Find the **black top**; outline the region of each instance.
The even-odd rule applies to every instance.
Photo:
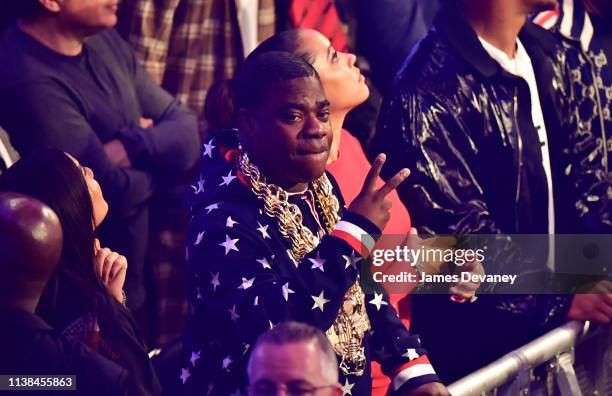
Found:
[[[197,159],[198,143],[196,119],[193,113],[153,82],[139,65],[128,44],[111,28],[89,38],[80,55],[68,56],[54,52],[13,24],[0,39],[0,93],[3,103],[0,113],[0,124],[6,129],[18,151],[24,154],[37,147],[51,145],[75,155],[83,164],[92,168],[100,182],[106,197],[111,200],[113,210],[126,210],[145,201],[153,189],[151,176],[153,172],[176,172],[190,167]],[[118,138],[124,143],[133,168],[113,167],[104,151],[103,144]],[[138,127],[140,117],[153,119],[156,126],[146,129]]]
[[[79,341],[72,338],[63,336],[53,329],[39,317],[29,312],[7,308],[0,307],[0,370],[0,374],[61,375],[76,375],[76,394],[83,395],[127,395],[128,382],[128,372],[121,367],[91,350]]]
[[[117,302],[114,298],[109,297],[104,306],[99,309],[106,317],[96,317],[82,298],[76,298],[80,293],[73,280],[58,270],[49,281],[47,288],[37,308],[37,314],[46,320],[50,325],[66,334],[72,334],[79,338],[98,353],[125,368],[130,374],[130,395],[157,395],[161,393],[161,387],[148,355],[144,339],[130,311]],[[88,321],[97,320],[100,330],[99,334],[92,338],[92,334],[84,329],[89,329]],[[73,331],[65,330],[69,327]]]

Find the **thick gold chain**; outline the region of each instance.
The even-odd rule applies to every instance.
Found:
[[[267,183],[264,176],[259,172],[258,168],[251,163],[246,153],[242,152],[239,157],[238,163],[240,170],[250,181],[252,190],[258,198],[264,202],[264,210],[267,215],[278,220],[280,233],[292,244],[290,252],[294,260],[298,262],[318,245],[319,240],[308,227],[303,226],[303,216],[298,206],[288,201],[289,194],[277,185]],[[320,205],[323,214],[325,231],[330,234],[339,220],[339,203],[333,192],[331,183],[325,174],[312,183],[317,203]]]
[[[303,225],[303,216],[298,206],[288,201],[289,194],[279,186],[267,183],[264,177],[255,165],[251,163],[246,152],[241,150],[238,160],[238,167],[249,181],[251,189],[258,199],[264,201],[264,210],[267,215],[277,220],[280,231],[284,238],[291,243],[290,256],[298,263],[319,244],[319,240],[308,228]],[[366,366],[367,361],[362,343],[365,335],[371,327],[365,307],[365,297],[359,283],[355,283],[346,293],[340,310],[333,324],[326,332],[327,336],[336,352],[341,358],[340,367],[346,375],[362,375]],[[324,218],[323,225],[327,234],[331,233],[339,220],[339,201],[333,193],[333,188],[327,176],[324,174],[312,183],[316,201],[320,207]]]

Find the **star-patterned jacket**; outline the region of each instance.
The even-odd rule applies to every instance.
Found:
[[[380,231],[370,222],[361,216],[345,211],[331,235],[323,235],[312,191],[291,196],[289,200],[299,206],[304,217],[304,224],[316,234],[322,235],[320,244],[300,262],[294,262],[288,255],[289,244],[280,233],[274,218],[264,215],[262,203],[249,189],[233,163],[237,154],[235,131],[215,135],[205,144],[199,176],[192,187],[191,218],[188,240],[188,280],[190,292],[190,315],[185,339],[186,357],[180,376],[188,394],[207,395],[245,394],[247,379],[246,366],[251,348],[261,333],[282,321],[293,320],[308,323],[325,331],[332,325],[340,308],[345,292],[357,281],[361,258],[360,252],[368,250],[362,243],[362,234],[376,235]],[[368,361],[363,376],[341,376],[344,393],[350,395],[371,395],[370,360],[381,362],[384,372],[392,378],[392,389],[402,392],[438,380],[417,337],[409,334],[384,295],[376,294],[366,296],[366,306],[372,329],[363,341]],[[344,202],[333,180],[335,192],[342,206]]]

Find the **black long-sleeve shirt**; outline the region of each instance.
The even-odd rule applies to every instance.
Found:
[[[127,395],[130,381],[129,373],[120,366],[92,351],[77,339],[61,335],[40,318],[33,314],[25,311],[0,306],[0,319],[3,324],[0,328],[0,373],[4,375],[41,375],[45,376],[56,375],[75,375],[76,395]]]
[[[92,168],[111,204],[111,209],[126,214],[146,200],[154,189],[154,175],[183,171],[191,167],[197,158],[199,145],[196,118],[193,113],[149,79],[138,63],[127,43],[111,28],[88,39],[81,54],[72,57],[60,54],[48,48],[13,24],[0,39],[0,96],[2,103],[0,107],[0,123],[8,132],[16,149],[24,155],[36,147],[49,146],[57,147],[74,155],[85,165]],[[129,168],[115,167],[104,152],[103,144],[118,138],[124,143],[133,167]],[[137,126],[141,117],[153,119],[155,125],[147,130]]]

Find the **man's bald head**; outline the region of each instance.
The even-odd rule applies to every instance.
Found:
[[[51,274],[59,262],[62,248],[63,237],[61,224],[56,214],[45,204],[31,197],[11,192],[0,192],[0,253],[0,299],[38,298]]]

